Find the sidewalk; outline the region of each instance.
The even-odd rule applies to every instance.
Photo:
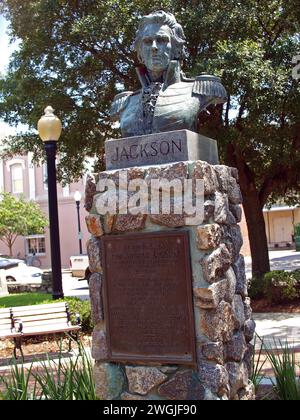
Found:
[[[256,323],[256,334],[264,340],[265,344],[269,347],[274,348],[275,342],[280,340],[283,344],[287,341],[290,347],[294,348],[295,350],[300,351],[300,314],[278,313],[260,313],[258,314],[254,314],[253,316]],[[259,342],[257,345],[259,346]]]

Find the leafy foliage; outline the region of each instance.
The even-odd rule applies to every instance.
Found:
[[[261,298],[266,297],[270,304],[278,304],[283,303],[294,300],[300,298],[300,274],[297,270],[293,272],[288,272],[281,270],[276,270],[265,274],[264,279],[258,278],[253,278],[250,283],[249,296],[253,299],[257,299]]]
[[[12,248],[15,241],[18,236],[22,236],[43,233],[46,226],[47,226],[48,222],[45,216],[38,205],[32,201],[27,202],[23,197],[18,198],[8,193],[1,193],[0,210],[0,240],[4,242],[9,248],[11,256],[12,254]]]
[[[20,41],[19,50],[13,55],[7,75],[0,79],[0,115],[12,124],[23,123],[30,125],[28,133],[7,140],[5,153],[19,153],[31,150],[37,160],[43,157],[43,147],[33,130],[45,106],[51,104],[63,122],[64,130],[60,146],[60,174],[67,182],[82,175],[84,161],[87,156],[98,156],[97,170],[103,168],[103,141],[118,134],[118,130],[109,122],[108,111],[114,95],[121,90],[134,90],[138,88],[134,67],[136,59],[132,43],[139,19],[143,15],[160,8],[173,12],[185,30],[189,55],[183,67],[190,77],[204,71],[221,76],[229,95],[227,106],[211,109],[209,118],[205,115],[199,115],[198,130],[218,140],[223,162],[238,168],[252,253],[253,271],[259,275],[269,271],[266,235],[262,209],[265,204],[276,200],[283,195],[290,204],[298,200],[300,183],[300,82],[292,79],[293,57],[299,53],[300,19],[298,0],[245,0],[241,1],[167,0],[156,1],[126,0],[34,0],[23,2],[16,0],[3,0],[2,11],[10,22],[11,37]]]

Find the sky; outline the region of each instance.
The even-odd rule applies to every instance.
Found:
[[[9,57],[16,47],[16,44],[9,45],[9,38],[6,32],[7,32],[8,24],[6,20],[0,14],[0,73],[5,73],[9,62]],[[16,130],[14,127],[10,127],[6,124],[0,119],[0,137],[2,133],[6,135],[8,134],[12,134],[16,132]]]

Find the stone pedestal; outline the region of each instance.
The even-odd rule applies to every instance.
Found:
[[[125,400],[241,400],[254,398],[253,386],[249,381],[253,348],[250,342],[253,336],[255,327],[247,291],[244,260],[240,253],[242,239],[239,224],[241,217],[241,196],[236,170],[225,166],[211,165],[202,161],[172,163],[148,167],[129,168],[115,171],[105,171],[96,176],[95,182],[89,177],[86,190],[86,206],[91,213],[87,217],[87,225],[92,236],[88,243],[88,251],[91,271],[90,290],[94,327],[92,355],[95,360],[95,373],[97,393],[100,398],[106,400],[118,399]],[[124,360],[116,362],[111,360],[111,356],[106,303],[106,281],[104,271],[103,246],[101,238],[116,235],[126,235],[135,232],[139,235],[151,232],[179,232],[188,231],[191,276],[189,280],[191,284],[193,329],[196,360],[195,364],[178,363],[137,361]],[[186,215],[161,214],[157,215],[145,214],[98,214],[97,200],[105,193],[97,192],[96,184],[99,179],[109,179],[117,182],[120,172],[126,172],[127,180],[161,178],[187,180],[204,180],[204,222],[198,225],[187,224]]]
[[[4,270],[0,270],[0,296],[4,296],[9,294],[8,291],[6,279],[5,272]]]

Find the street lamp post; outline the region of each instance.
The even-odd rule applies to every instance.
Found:
[[[74,195],[74,199],[76,203],[77,212],[78,228],[79,249],[80,255],[82,255],[82,242],[81,231],[80,214],[80,209],[81,193],[78,191],[76,191]]]
[[[53,294],[53,299],[63,298],[61,262],[58,213],[57,196],[56,165],[55,160],[56,160],[57,142],[61,134],[62,128],[61,122],[54,114],[54,109],[49,105],[45,110],[45,114],[38,122],[38,130],[40,138],[44,141],[47,163],[48,189],[48,203],[49,209],[50,231],[51,253],[52,276]]]

